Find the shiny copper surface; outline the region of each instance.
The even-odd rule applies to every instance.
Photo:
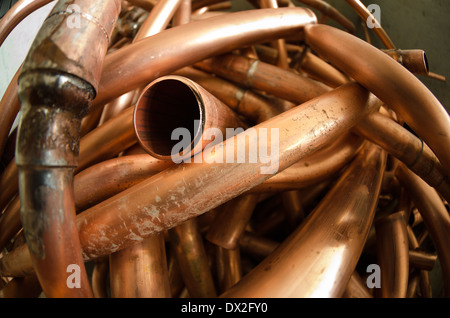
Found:
[[[157,298],[270,297],[419,298],[450,297],[449,209],[450,191],[450,118],[441,104],[415,74],[446,81],[444,76],[429,72],[425,51],[397,48],[382,27],[373,29],[384,47],[378,48],[371,44],[368,22],[380,26],[362,1],[346,0],[362,19],[366,42],[355,36],[355,24],[324,0],[248,0],[255,9],[236,13],[228,0],[117,0],[113,1],[59,0],[36,37],[27,58],[10,83],[0,103],[0,298],[38,297]],[[225,139],[203,139],[200,147],[186,154],[185,163],[174,162],[172,155],[176,141],[170,135],[178,128],[194,126],[198,118],[202,132],[220,131]],[[0,43],[23,18],[50,1],[19,1],[0,22]],[[80,288],[69,288],[70,267],[78,264]],[[144,139],[153,140],[164,153],[149,155]],[[244,130],[228,138],[226,131],[240,126]],[[371,275],[369,265],[379,265],[382,271]],[[372,278],[380,279],[378,287],[370,284]],[[12,126],[21,108],[18,127]],[[160,85],[168,80],[181,85]],[[339,24],[344,30],[331,27],[328,23]],[[79,19],[81,26],[72,27]]]

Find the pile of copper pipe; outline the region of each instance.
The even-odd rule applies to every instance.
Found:
[[[0,103],[0,151],[6,161],[0,175],[0,297],[196,298],[233,297],[304,298],[308,297],[359,298],[422,298],[450,296],[450,218],[448,208],[450,197],[450,118],[444,107],[413,74],[429,74],[428,63],[424,50],[397,49],[382,27],[377,31],[386,47],[379,49],[355,36],[355,25],[325,1],[248,1],[256,8],[245,12],[230,12],[229,2],[213,0],[130,1],[122,1],[120,13],[110,11],[105,26],[112,26],[109,45],[99,50],[97,61],[83,61],[81,70],[72,67],[69,57],[51,55],[40,42],[45,35],[40,35],[24,65],[18,70]],[[20,109],[27,113],[50,92],[60,92],[51,75],[90,91],[92,101],[84,104],[79,88],[70,93],[85,109],[73,110],[67,92],[54,94],[61,102],[49,128],[42,128],[42,150],[26,143],[31,119],[25,118],[13,136],[13,122]],[[5,38],[19,21],[49,1],[21,1],[0,24],[1,35]],[[54,150],[50,141],[60,133],[59,125],[70,123],[80,135],[60,148],[69,149],[79,143],[74,155]],[[188,151],[174,150],[180,140],[173,137],[178,128],[191,134]],[[81,266],[80,288],[69,285],[70,266]],[[360,1],[347,1],[365,21],[369,12]],[[89,17],[103,6],[86,6],[88,1],[77,1]],[[89,51],[89,34],[72,46]],[[341,25],[343,30],[325,25],[328,17]],[[49,88],[32,77],[41,71]],[[9,153],[16,137],[18,149],[14,158]],[[78,31],[61,27],[60,32],[73,36]],[[47,20],[71,13],[60,9]],[[374,264],[380,267],[379,277],[370,274]],[[47,55],[53,74],[45,73]],[[73,221],[72,225],[56,221],[57,217]],[[265,156],[255,160],[252,151]],[[83,29],[95,34],[99,30]]]

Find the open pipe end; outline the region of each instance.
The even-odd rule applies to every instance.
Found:
[[[202,134],[204,123],[204,111],[201,98],[196,88],[191,81],[183,77],[177,76],[166,76],[152,82],[145,88],[136,105],[134,116],[134,127],[137,138],[142,147],[150,154],[158,159],[167,160],[177,158],[182,159],[189,158],[198,151],[197,147],[201,147],[198,142]]]

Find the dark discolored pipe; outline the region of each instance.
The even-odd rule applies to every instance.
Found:
[[[420,75],[428,75],[429,69],[428,60],[425,51],[421,50],[403,50],[397,49],[395,50],[383,50],[383,52],[390,56],[410,71],[415,74]]]
[[[92,297],[92,292],[85,270],[75,224],[75,214],[72,185],[74,168],[76,167],[79,148],[79,134],[81,118],[87,111],[91,102],[95,97],[110,36],[120,9],[120,1],[91,2],[87,1],[61,1],[57,3],[45,21],[34,41],[23,64],[19,79],[18,91],[22,113],[18,131],[16,155],[16,163],[19,168],[19,189],[21,200],[21,216],[24,232],[36,272],[46,297]],[[67,283],[71,268],[80,273],[79,282],[72,286]],[[72,46],[74,37],[78,39],[76,49]]]

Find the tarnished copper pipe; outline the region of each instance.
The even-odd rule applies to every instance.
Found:
[[[75,211],[73,201],[72,178],[74,168],[77,164],[80,122],[95,94],[101,74],[102,62],[108,46],[111,33],[120,9],[120,1],[113,1],[95,4],[81,1],[62,1],[57,3],[41,28],[32,45],[21,69],[18,92],[22,111],[17,138],[16,161],[19,171],[19,186],[21,201],[21,216],[24,232],[36,272],[46,297],[91,297],[92,293],[84,266],[75,224]],[[74,265],[81,278],[71,287],[66,281]],[[78,37],[82,34],[75,51],[71,45],[73,37]],[[79,18],[77,28],[71,25],[74,14]],[[95,41],[96,54],[89,54],[93,49],[91,41]]]
[[[263,62],[232,54],[228,54],[209,59],[196,64],[196,66],[206,71],[214,73],[231,81],[240,83],[242,85],[264,91],[280,98],[299,104],[321,95],[331,90],[328,86],[291,72]]]
[[[352,129],[363,137],[377,144],[401,161],[410,169],[438,191],[448,200],[450,199],[450,185],[448,177],[442,165],[428,146],[416,136],[387,116],[378,112],[371,114]]]
[[[210,57],[228,52],[233,49],[264,41],[268,41],[282,37],[295,36],[307,24],[316,22],[316,18],[312,10],[301,8],[280,8],[278,9],[265,9],[242,12],[236,12],[206,20],[192,22],[178,27],[166,30],[150,37],[129,45],[108,55],[105,60],[99,92],[94,102],[93,107],[102,105],[127,92],[152,81],[157,78]],[[183,50],[178,49],[180,38],[183,38]]]
[[[239,246],[241,251],[263,258],[267,257],[269,255],[279,246],[278,242],[268,239],[262,236],[259,236],[249,232],[244,232],[241,236],[239,240]]]
[[[246,128],[247,126],[232,110],[194,81],[184,77],[174,75],[162,77],[154,81],[147,86],[139,99],[134,112],[134,125],[137,138],[142,147],[153,157],[165,160],[172,160],[178,163],[191,157],[200,152],[207,146],[223,141],[217,138],[216,132],[225,137],[228,133],[227,129]],[[186,131],[190,135],[173,135],[176,129],[181,130],[180,134]],[[210,134],[214,128],[214,135]]]
[[[428,75],[429,71],[428,61],[426,55],[425,51],[421,50],[403,50],[397,49],[395,50],[383,50],[383,52],[387,54],[413,73],[419,75]]]
[[[395,45],[390,38],[379,22],[367,8],[360,0],[346,0],[348,4],[352,7],[366,24],[368,20],[373,26],[373,30],[376,35],[380,39],[387,49],[396,49]]]
[[[6,286],[0,289],[0,298],[36,298],[41,294],[42,290],[39,284],[38,278],[34,275],[23,277],[17,277],[8,282]]]
[[[109,259],[110,269],[110,276],[111,296],[114,298],[164,298],[171,297],[168,272],[164,242],[164,238],[162,234],[156,234],[144,240],[140,240],[133,245],[116,253],[111,254]]]
[[[236,285],[221,295],[223,297],[340,297],[344,291],[348,281],[353,273],[362,250],[374,217],[377,200],[381,185],[386,157],[382,150],[373,145],[364,149],[342,176],[339,181],[321,202],[308,218],[271,254],[248,274]],[[324,225],[333,224],[332,228]]]
[[[205,237],[209,241],[217,245],[227,249],[233,249],[237,247],[241,236],[249,222],[252,214],[257,203],[258,195],[252,194],[244,194],[224,204],[220,213],[216,217]]]
[[[203,238],[199,231],[196,219],[190,219],[174,228],[169,231],[170,237],[170,241],[175,250],[176,255],[183,279],[190,296],[194,298],[205,298],[216,297],[217,293],[207,255],[203,243]]]
[[[406,69],[381,51],[367,43],[343,31],[324,25],[308,25],[305,29],[306,42],[321,56],[337,67],[364,86],[400,115],[405,121],[430,147],[439,159],[446,173],[450,176],[450,148],[446,146],[450,144],[450,117],[446,110],[425,85]],[[339,50],[334,49],[339,46]]]
[[[8,10],[0,20],[0,47],[4,41],[12,30],[26,17],[31,13],[40,8],[51,2],[53,0],[19,0]]]
[[[422,216],[427,229],[436,249],[441,266],[443,275],[444,287],[444,293],[445,297],[450,297],[450,255],[448,247],[450,232],[450,216],[445,206],[437,192],[420,178],[403,165],[401,163],[396,170],[396,175],[404,188],[407,190],[413,202],[420,212]]]

